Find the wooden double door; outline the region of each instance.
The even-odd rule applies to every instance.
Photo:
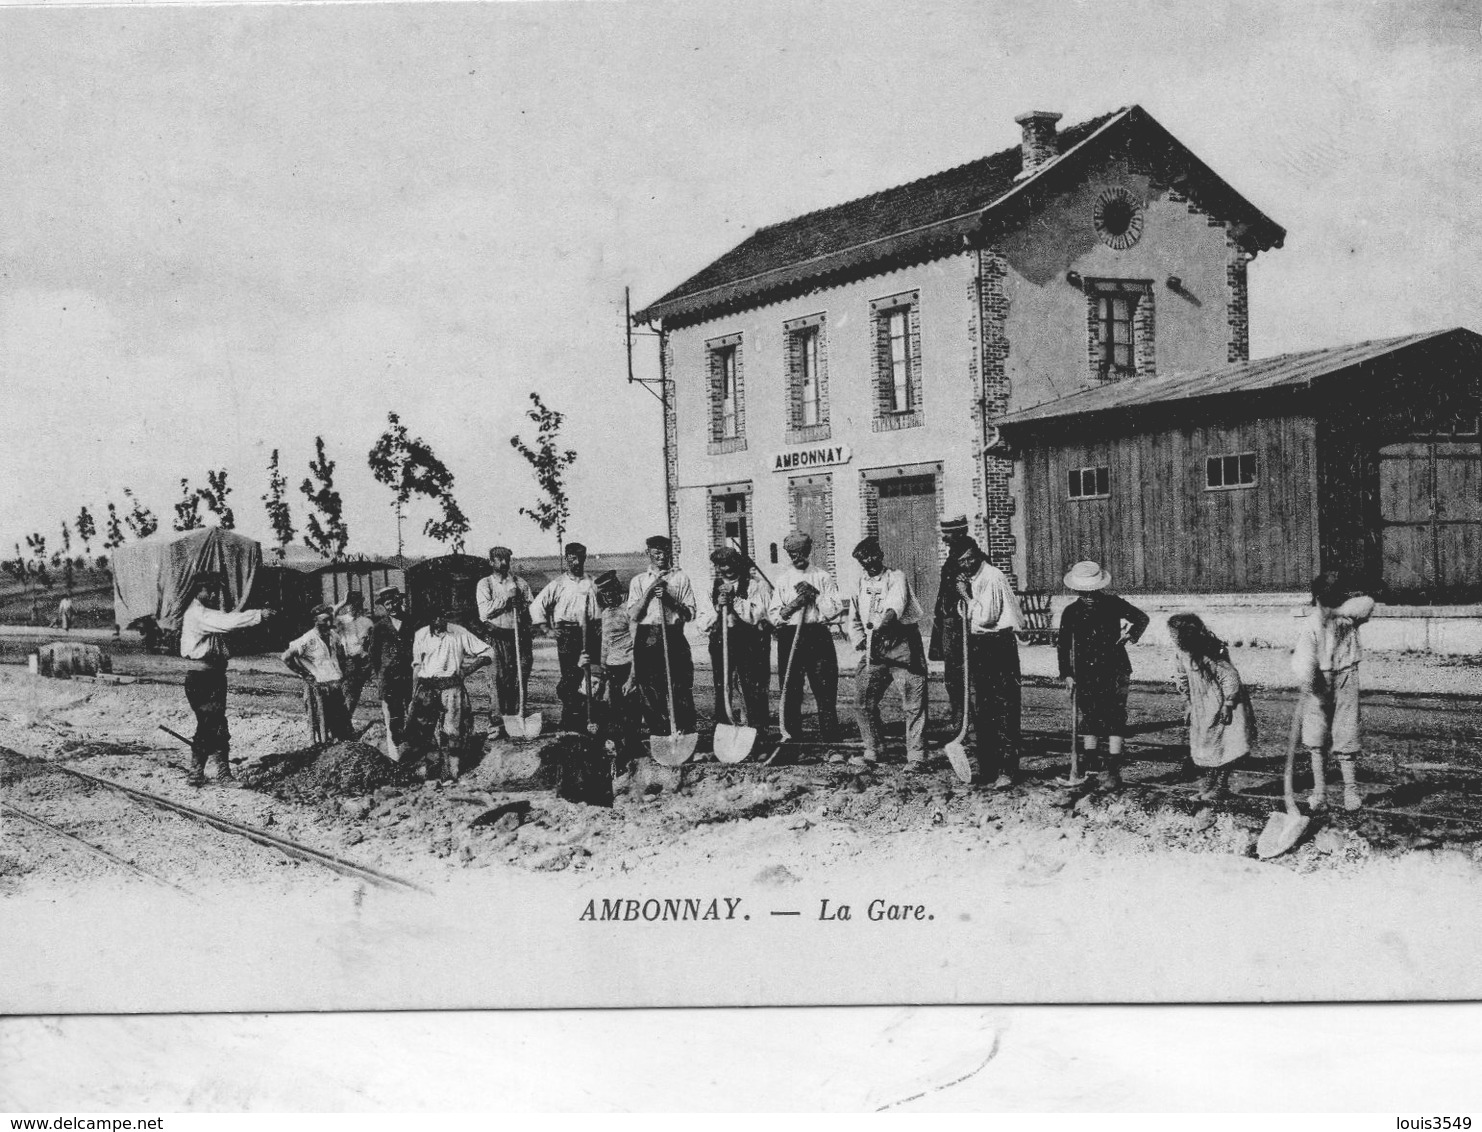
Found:
[[[876,481],[879,538],[887,565],[904,571],[926,616],[931,617],[935,604],[941,571],[939,522],[935,475],[895,477]]]
[[[1395,594],[1433,602],[1470,600],[1482,595],[1482,443],[1477,438],[1439,437],[1411,440],[1382,447],[1379,451],[1379,494],[1383,580]]]

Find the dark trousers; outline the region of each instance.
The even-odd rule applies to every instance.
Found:
[[[411,696],[412,682],[409,673],[384,670],[380,673],[379,684],[380,696],[388,711],[390,719],[391,737],[393,744],[400,744],[403,740],[407,712]]]
[[[493,673],[498,715],[518,715],[521,695],[515,651],[515,633],[513,629],[487,627],[488,639],[494,651]],[[529,627],[522,626],[520,633],[520,661],[523,665],[525,691],[527,695],[530,675],[533,664],[533,647]]]
[[[714,717],[716,722],[730,722],[763,730],[767,727],[769,716],[770,655],[767,634],[754,626],[742,624],[729,628],[730,705],[731,711],[727,711],[722,689],[723,648],[720,630],[716,628],[710,635],[709,644],[715,702]]]
[[[186,697],[196,717],[197,725],[192,741],[194,761],[198,765],[204,765],[209,755],[219,755],[224,758],[229,752],[230,738],[226,714],[227,684],[225,665],[202,668],[193,668],[186,673],[184,683]]]
[[[784,625],[777,629],[777,666],[782,703],[779,712],[787,734],[795,738],[801,733],[803,682],[806,677],[817,707],[821,736],[832,738],[838,730],[837,706],[838,666],[831,629],[826,625],[817,623],[800,626]],[[790,686],[782,687],[796,636],[798,653],[792,666]]]
[[[1015,775],[1019,768],[1021,709],[1020,668],[1017,640],[1011,631],[969,635],[970,709],[969,733],[983,779],[992,779],[1002,774]]]
[[[348,691],[342,682],[305,683],[306,704],[311,742],[316,745],[354,738],[348,707]]]
[[[956,616],[950,616],[945,619],[941,636],[944,671],[944,680],[949,699],[952,729],[954,734],[961,727],[962,719],[964,685],[962,623]]]
[[[360,701],[362,691],[371,674],[370,657],[361,655],[348,657],[343,682],[345,708],[348,716],[352,718]]]
[[[694,733],[697,717],[693,693],[693,664],[690,649],[681,625],[666,626],[673,683],[675,727],[670,726],[665,677],[664,649],[659,625],[636,625],[634,662],[637,667],[639,688],[642,695],[644,719],[651,734],[669,734],[673,729],[683,733]]]
[[[632,673],[632,664],[605,666],[604,686],[599,697],[601,724],[604,737],[613,741],[620,762],[630,762],[644,753],[640,734],[642,714],[642,702],[640,693],[636,688],[631,694],[623,691]]]
[[[592,661],[600,655],[600,621],[588,621],[587,639],[584,648],[581,622],[560,622],[555,625],[555,638],[560,674],[556,691],[562,707],[559,729],[571,731],[584,731],[586,726],[586,704],[581,690],[585,679],[585,670],[579,662],[584,650]]]

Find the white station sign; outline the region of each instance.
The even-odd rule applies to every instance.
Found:
[[[776,472],[804,470],[819,467],[847,464],[852,458],[851,448],[845,444],[817,446],[790,450],[776,453],[773,458],[772,470]]]

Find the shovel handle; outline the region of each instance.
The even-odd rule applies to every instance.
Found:
[[[1294,785],[1295,756],[1300,734],[1302,719],[1307,697],[1306,689],[1299,689],[1298,696],[1294,709],[1289,734],[1284,775],[1284,801],[1288,814],[1299,815],[1296,803]]]
[[[730,695],[730,674],[728,636],[728,606],[726,611],[721,613],[720,619],[722,644],[722,686],[723,704],[728,724],[734,725],[734,721]]]
[[[970,633],[968,619],[967,606],[965,602],[960,602],[958,607],[962,625],[963,678],[962,721],[956,741],[959,745],[964,743],[968,730],[971,687],[970,680],[970,662],[969,641]]]
[[[661,608],[661,618],[659,626],[664,660],[665,676],[665,684],[671,733],[671,737],[677,736],[679,732],[675,710],[675,705],[670,653],[667,631],[668,627],[667,620]]]

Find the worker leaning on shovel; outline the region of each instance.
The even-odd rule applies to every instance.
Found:
[[[226,714],[228,648],[225,635],[233,631],[258,625],[274,611],[265,609],[228,612],[221,609],[226,577],[217,571],[197,574],[189,585],[190,600],[182,619],[180,653],[188,667],[184,682],[186,697],[198,721],[192,742],[193,766],[186,782],[193,786],[204,785],[208,758],[214,762],[218,783],[233,779],[229,761],[230,737]]]
[[[782,542],[790,564],[775,575],[776,583],[769,609],[769,618],[776,627],[778,673],[782,682],[780,714],[783,732],[791,737],[801,734],[802,692],[805,678],[813,693],[818,712],[820,738],[826,741],[838,737],[837,699],[838,667],[830,624],[845,611],[834,578],[824,567],[811,565],[812,538],[804,532],[794,530]],[[844,755],[835,753],[829,761],[844,762]],[[796,664],[791,663],[794,647],[797,651]]]
[[[917,770],[926,770],[925,735],[928,705],[928,668],[920,630],[923,613],[904,571],[886,567],[882,547],[873,535],[858,542],[852,554],[861,566],[861,575],[851,608],[849,631],[855,647],[862,654],[856,674],[856,715],[865,746],[857,761],[864,764],[875,764],[883,747],[883,727],[879,705],[892,681],[900,686],[906,727],[906,757],[908,765]]]
[[[494,573],[478,582],[476,593],[479,620],[484,624],[494,655],[494,683],[498,709],[491,717],[491,727],[500,731],[503,717],[520,715],[522,699],[528,694],[529,676],[533,666],[532,623],[529,611],[534,601],[530,587],[522,577],[511,573],[512,550],[504,546],[493,546],[487,555]],[[519,687],[521,674],[526,687]],[[516,658],[516,646],[520,652],[519,663]]]
[[[1022,613],[1015,594],[1005,574],[989,562],[974,539],[961,540],[954,562],[954,590],[967,632],[967,661],[969,680],[969,719],[982,781],[992,780],[994,790],[1013,787],[1019,768],[1021,717],[1020,665],[1015,631],[1023,627]]]
[[[710,595],[714,612],[699,617],[698,630],[708,635],[715,700],[715,720],[743,724],[764,732],[769,718],[770,645],[767,616],[771,598],[770,586],[747,567],[747,561],[739,551],[730,546],[715,549],[710,556],[714,571]],[[730,700],[726,699],[721,679],[728,658],[730,674]],[[727,703],[736,710],[736,720],[730,720]],[[721,637],[724,617],[726,640]]]
[[[395,746],[403,742],[403,727],[412,689],[411,658],[414,636],[410,621],[404,615],[402,594],[397,587],[385,587],[376,594],[377,605],[383,611],[374,618],[369,643],[371,668],[376,675],[391,743]]]
[[[472,732],[473,715],[464,677],[494,661],[491,646],[449,619],[450,611],[443,609],[415,635],[412,652],[413,692],[406,723],[406,749],[426,759],[425,777],[457,780],[462,770],[462,758]]]
[[[627,608],[635,629],[634,660],[648,728],[652,734],[693,733],[696,729],[696,712],[693,695],[693,661],[683,625],[695,617],[695,601],[692,584],[685,572],[672,566],[672,543],[667,537],[656,535],[645,540],[650,567],[631,580]],[[669,721],[666,670],[673,690],[675,720]],[[666,663],[665,638],[669,655]]]
[[[283,663],[304,681],[311,742],[317,746],[353,737],[345,684],[348,661],[343,640],[335,627],[335,613],[331,605],[321,604],[313,609],[314,627],[291,642],[281,656]]]

